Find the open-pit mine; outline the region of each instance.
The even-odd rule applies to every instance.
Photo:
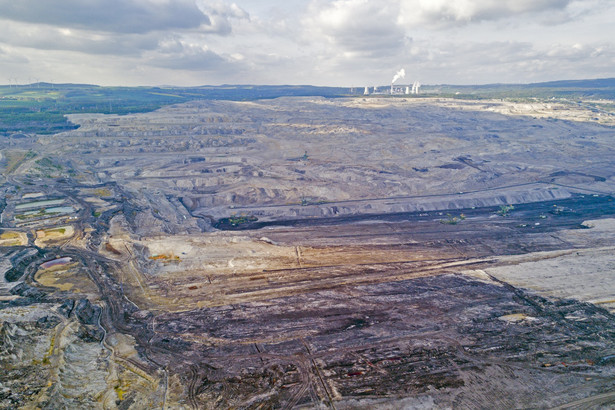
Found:
[[[69,120],[80,127],[53,135],[17,134],[0,138],[0,408],[209,409],[332,408],[337,409],[464,408],[615,408],[615,121],[612,113],[601,112],[600,118],[580,105],[447,99],[369,96],[340,98],[294,97],[249,101],[192,101],[139,114],[70,114]]]

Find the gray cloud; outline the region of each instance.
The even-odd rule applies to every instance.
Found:
[[[202,12],[193,1],[184,0],[166,1],[134,0],[0,0],[0,8],[3,19],[65,27],[123,33],[142,33],[173,29],[195,29],[202,25],[210,25],[209,17]]]
[[[90,54],[125,55],[137,55],[146,50],[155,49],[159,43],[159,33],[132,34],[99,32],[95,33],[77,29],[64,29],[51,26],[8,22],[0,26],[0,37],[5,43],[9,43],[13,46],[17,46],[43,50],[58,50],[75,51]]]
[[[453,25],[464,25],[474,22],[505,19],[531,13],[539,13],[560,11],[564,10],[574,0],[399,0],[401,6],[400,23],[411,26],[434,26],[445,27]]]

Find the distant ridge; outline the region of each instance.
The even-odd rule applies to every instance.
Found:
[[[529,87],[541,87],[564,88],[568,88],[572,87],[577,88],[615,88],[615,78],[604,78],[602,79],[574,80],[565,80],[545,82],[536,83],[532,83],[527,85]]]
[[[506,83],[471,85],[450,85],[424,86],[425,94],[442,95],[458,98],[469,98],[484,99],[495,98],[499,99],[506,98],[520,99],[535,98],[594,98],[615,100],[615,78],[602,78],[600,79],[562,80],[524,84],[518,83]]]
[[[559,80],[546,82],[526,83],[499,83],[473,84],[466,84],[462,85],[454,84],[442,84],[439,86],[452,87],[486,89],[484,88],[495,89],[512,89],[551,88],[586,88],[590,89],[601,88],[615,88],[615,78],[605,78],[601,79],[591,79],[569,80]],[[431,85],[424,85],[428,87]]]
[[[152,111],[167,105],[196,100],[218,100],[247,101],[285,97],[316,97],[333,98],[353,96],[365,98],[362,88],[335,87],[300,85],[234,85],[183,87],[165,86],[113,87],[84,84],[56,84],[38,82],[33,84],[0,86],[0,137],[18,134],[54,134],[73,129],[78,126],[69,122],[64,114],[77,113],[100,113],[121,115],[132,113]],[[512,99],[523,100],[539,98],[547,99],[556,98],[572,99],[591,98],[615,100],[615,78],[566,80],[527,84],[442,85],[423,85],[421,95],[465,99]],[[404,94],[392,98],[414,98]],[[387,94],[375,94],[377,98]]]

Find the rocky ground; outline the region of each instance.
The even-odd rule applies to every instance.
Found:
[[[357,98],[353,99],[286,98],[254,102],[193,102],[136,115],[71,115],[80,128],[63,134],[1,140],[0,321],[0,408],[55,408],[606,408],[615,406],[615,215],[614,131],[608,123],[587,117],[582,105],[553,107],[547,101],[531,106],[432,99]]]

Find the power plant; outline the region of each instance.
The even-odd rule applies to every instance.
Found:
[[[376,94],[380,94],[401,95],[418,95],[420,92],[421,83],[418,81],[414,81],[413,85],[396,85],[397,81],[405,78],[406,74],[405,69],[401,68],[393,77],[391,82],[390,91],[380,92],[377,86],[371,87],[371,92],[369,86],[365,87],[364,91],[364,95]]]

